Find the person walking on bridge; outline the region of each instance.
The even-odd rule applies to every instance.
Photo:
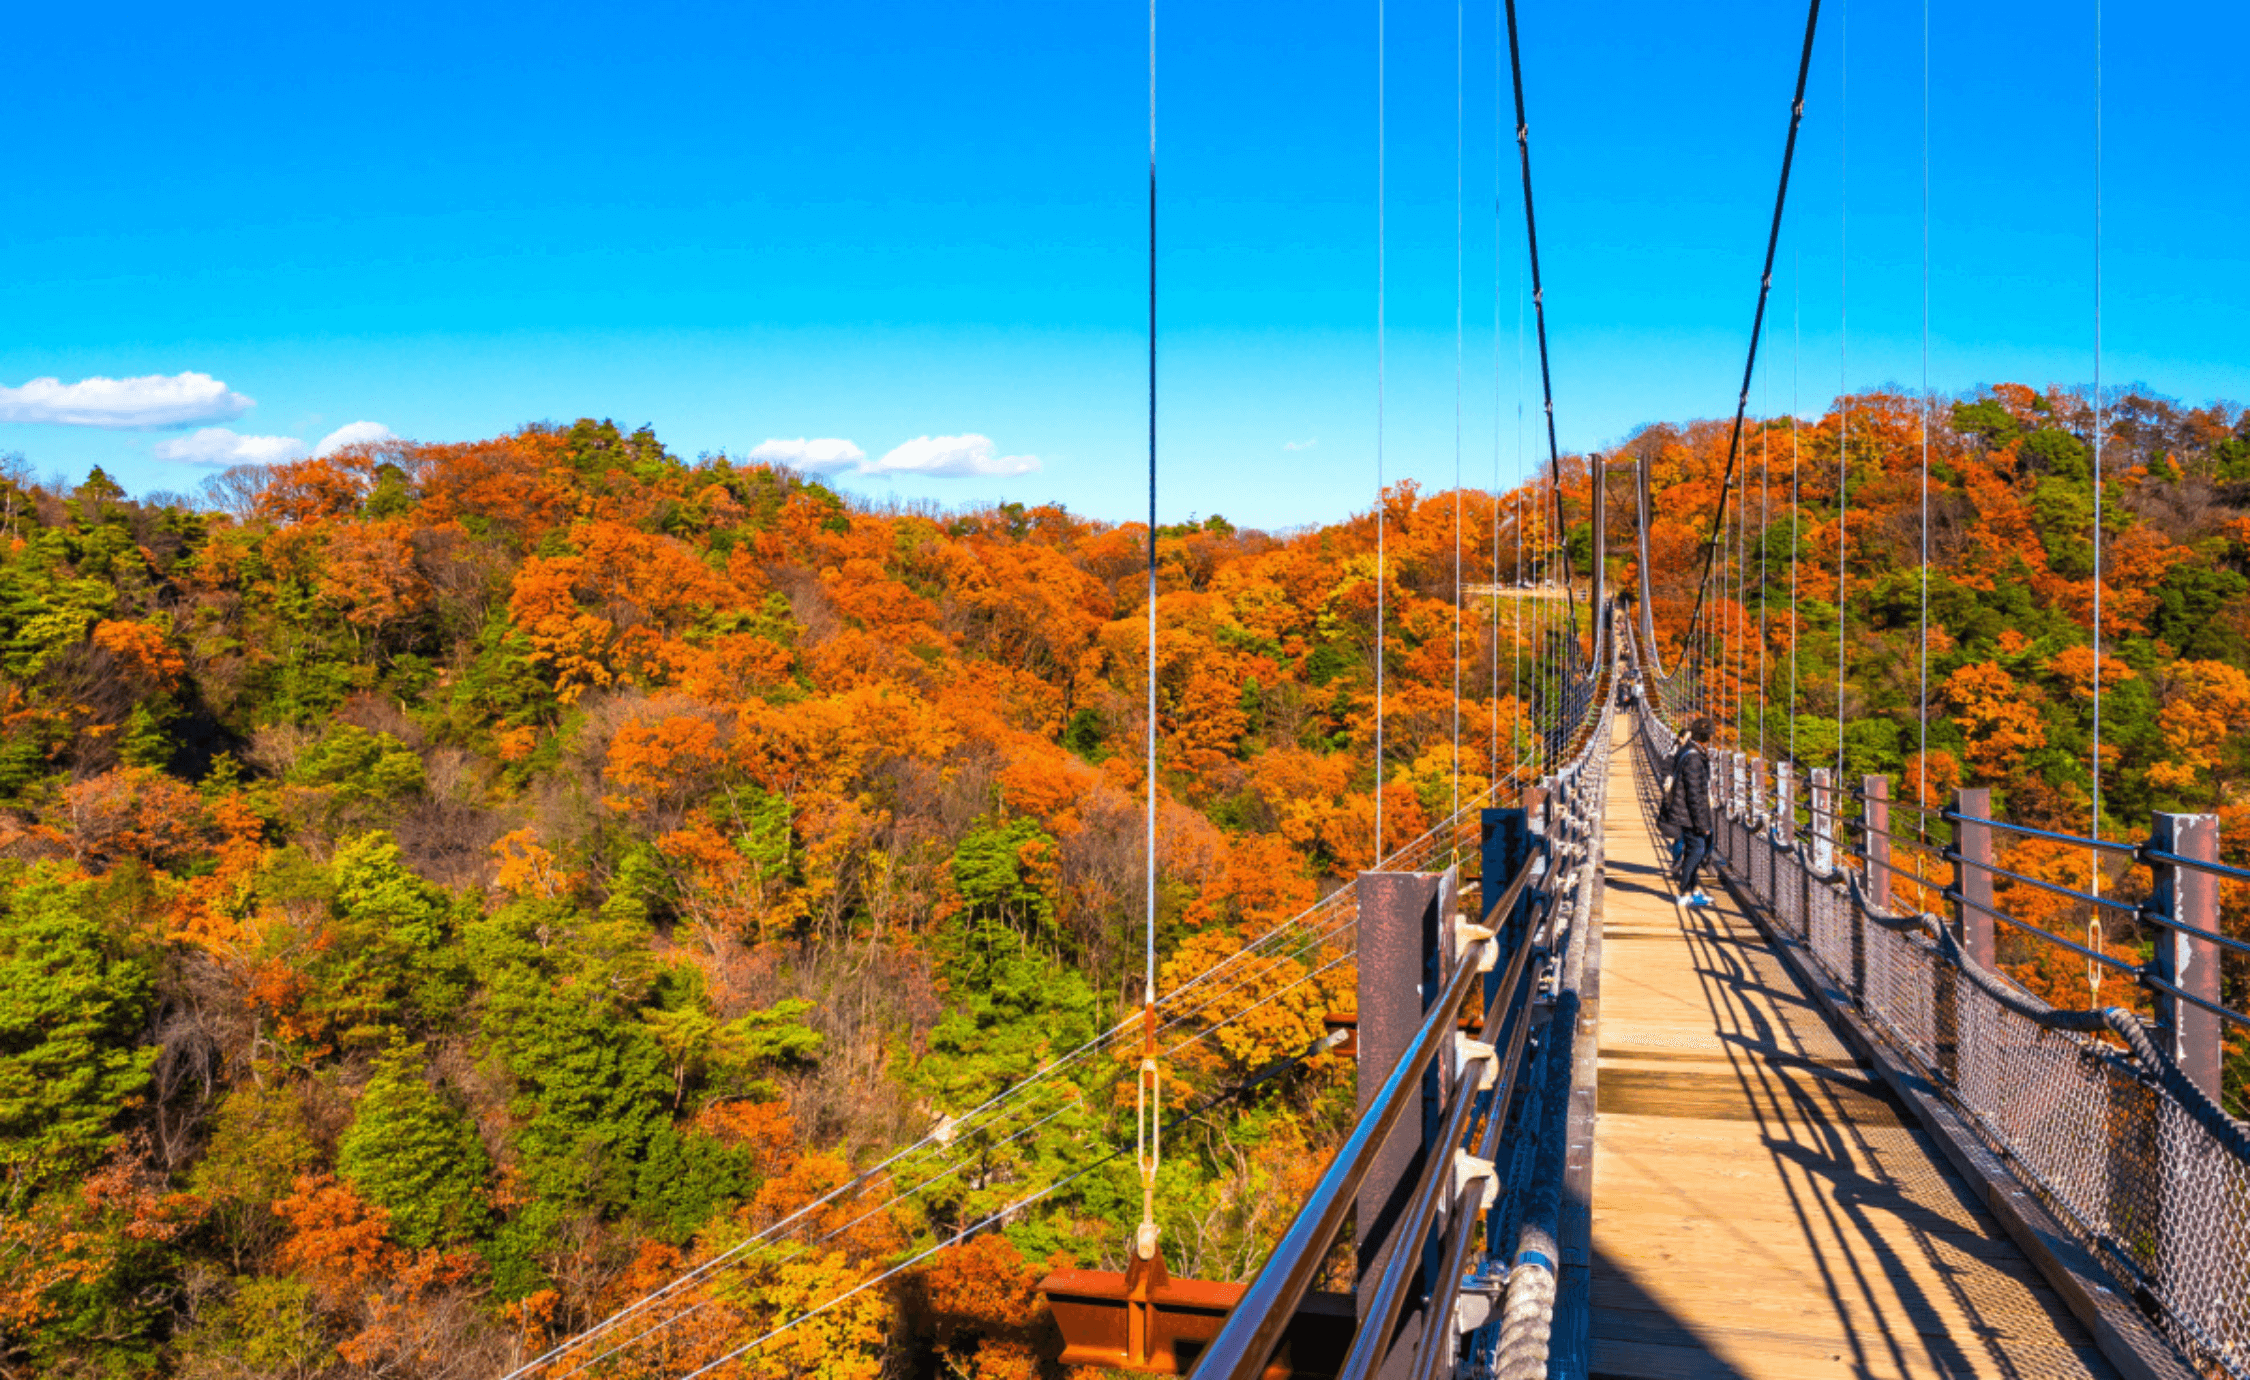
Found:
[[[1658,825],[1678,830],[1680,844],[1677,864],[1678,904],[1683,907],[1708,907],[1712,901],[1696,882],[1703,863],[1709,857],[1713,824],[1709,794],[1710,766],[1705,746],[1715,730],[1709,717],[1698,717],[1689,725],[1676,750],[1658,817]]]

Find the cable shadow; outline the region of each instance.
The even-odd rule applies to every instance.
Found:
[[[1761,1237],[1744,1220],[1756,1203],[1722,1214],[1710,1208],[1706,1185],[1667,1180],[1640,1193],[1670,1198],[1679,1217],[1692,1219],[1709,1267],[1723,1272],[1727,1250],[1804,1280],[1807,1304],[1817,1295],[1825,1309],[1755,1311],[1749,1303],[1724,1326],[1684,1322],[1612,1264],[1596,1288],[1597,1332],[1614,1340],[1606,1354],[1614,1363],[1635,1346],[1672,1348],[1637,1365],[1597,1367],[1597,1375],[1686,1377],[1735,1373],[1716,1353],[1723,1349],[1836,1348],[1816,1369],[1858,1375],[1992,1375],[2025,1379],[2111,1374],[2021,1259],[1887,1091],[1851,1057],[1820,1004],[1801,988],[1722,871],[1722,904],[1675,914],[1714,1039],[1692,1053],[1604,1049],[1605,1056],[1698,1062],[1698,1071],[1604,1070],[1603,1104],[1630,1093],[1633,1074],[1671,1086],[1677,1116],[1755,1123],[1756,1141],[1781,1193],[1752,1197],[1781,1210],[1802,1251],[1777,1254],[1771,1228]],[[1640,819],[1616,824],[1660,858],[1668,848],[1652,824],[1656,764],[1637,733],[1633,793],[1612,789],[1613,802],[1640,804]],[[1681,1104],[1679,1087],[1701,1088]],[[1779,1326],[1794,1316],[1813,1328]]]

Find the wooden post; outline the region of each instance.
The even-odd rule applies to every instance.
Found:
[[[1994,923],[1990,910],[1993,903],[1993,849],[1990,819],[1990,792],[1988,788],[1961,788],[1954,792],[1951,813],[1962,818],[1954,820],[1954,861],[1952,884],[1949,891],[1954,901],[1954,937],[1966,955],[1987,970],[1994,966],[1996,953]]]
[[[1871,905],[1887,914],[1892,910],[1891,840],[1889,834],[1890,819],[1887,776],[1869,773],[1863,779],[1865,802],[1863,841],[1866,892]]]
[[[2221,1023],[2216,1013],[2159,988],[2155,1001],[2162,1043],[2187,1076],[2218,1102],[2221,1095]],[[2208,871],[2152,860],[2153,882],[2149,908],[2168,919],[2214,933],[2219,931],[2218,878]],[[2220,956],[2217,944],[2167,927],[2158,929],[2152,976],[2194,997],[2215,1003],[2220,1000]],[[2216,815],[2157,812],[2153,817],[2151,845],[2157,850],[2202,861],[2217,862],[2220,824]]]

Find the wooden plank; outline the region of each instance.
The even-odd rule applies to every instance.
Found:
[[[2057,1340],[2070,1345],[2091,1344],[2091,1336],[2072,1319],[2055,1317],[2059,1301],[2048,1289],[2030,1290],[2020,1297],[1998,1296],[1965,1302],[1949,1298],[1910,1298],[1895,1304],[1854,1294],[1809,1295],[1798,1289],[1754,1290],[1732,1283],[1664,1277],[1630,1278],[1604,1269],[1593,1276],[1592,1299],[1595,1307],[1657,1314],[1677,1322],[1687,1315],[1728,1318],[1742,1325],[1814,1336],[1843,1335],[1900,1320],[1924,1331],[1961,1327],[1989,1330],[1995,1335]]]
[[[1732,903],[1685,915],[1650,887],[1662,884],[1631,752],[1614,752],[1604,844],[1611,860],[1604,951],[1593,1184],[1591,1374],[1651,1380],[1818,1380],[1831,1376],[2111,1377],[2115,1373],[2057,1295],[1919,1129],[1893,1086],[1832,1025],[1790,964]]]
[[[1705,1120],[1759,1120],[1768,1119],[1901,1124],[1901,1111],[1881,1086],[1835,1076],[1813,1076],[1803,1070],[1760,1065],[1759,1082],[1747,1087],[1741,1075],[1609,1066],[1602,1071],[1599,1111]]]
[[[2089,1346],[2073,1347],[2057,1342],[1940,1332],[1932,1334],[1885,1325],[1835,1336],[1811,1336],[1739,1326],[1702,1325],[1691,1329],[1671,1319],[1640,1312],[1597,1308],[1593,1317],[1597,1335],[1606,1342],[1682,1348],[1700,1346],[1746,1374],[1822,1375],[1838,1372],[1851,1376],[1942,1377],[1986,1376],[2095,1377],[2110,1374],[2098,1351]]]

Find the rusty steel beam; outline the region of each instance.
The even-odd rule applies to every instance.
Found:
[[[1156,1374],[1186,1375],[1216,1335],[1248,1287],[1242,1284],[1170,1278],[1160,1253],[1151,1261],[1133,1257],[1126,1273],[1065,1269],[1049,1276],[1039,1284],[1066,1342],[1059,1363]],[[1263,1380],[1327,1380],[1348,1348],[1355,1328],[1353,1300],[1347,1295],[1316,1293],[1309,1295],[1283,1335],[1281,1345],[1263,1373]]]

